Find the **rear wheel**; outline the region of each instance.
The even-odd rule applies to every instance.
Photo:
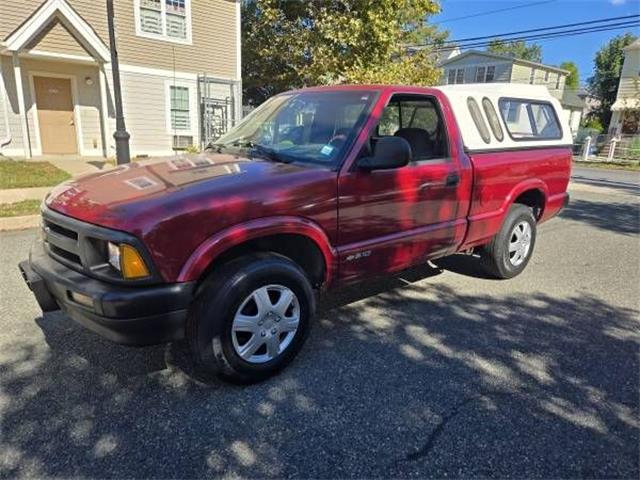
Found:
[[[535,244],[537,223],[532,211],[529,207],[519,204],[513,204],[500,230],[488,245],[484,246],[481,252],[482,264],[486,273],[497,278],[506,279],[514,277],[522,272],[526,267],[531,257]]]
[[[262,380],[274,374],[285,366],[295,357],[307,337],[314,308],[314,299],[310,282],[300,267],[286,257],[274,254],[254,254],[233,261],[223,266],[206,280],[199,290],[189,315],[187,326],[187,334],[192,354],[202,373],[216,374],[234,382],[249,383]]]

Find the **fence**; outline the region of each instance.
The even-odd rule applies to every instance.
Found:
[[[601,134],[588,136],[580,139],[577,138],[573,146],[573,154],[585,161],[594,161],[636,162],[640,161],[640,135],[636,134],[618,135]]]

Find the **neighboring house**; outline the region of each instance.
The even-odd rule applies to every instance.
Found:
[[[115,154],[113,135],[115,128],[112,75],[105,0],[0,0],[0,154],[27,157],[51,154],[70,154],[107,157]],[[203,135],[222,131],[241,116],[240,2],[232,0],[114,0],[116,28],[124,113],[132,156],[172,154],[174,148],[199,145]]]
[[[624,49],[625,56],[618,87],[616,100],[611,108],[613,113],[609,128],[609,133],[616,135],[623,134],[633,134],[640,133],[640,39],[638,39]]]
[[[442,84],[478,83],[497,82],[535,84],[547,86],[551,94],[559,99],[567,116],[567,120],[570,124],[572,132],[576,133],[581,120],[584,103],[574,92],[568,92],[565,88],[566,78],[570,72],[556,67],[484,51],[471,50],[440,62],[439,66],[443,69]]]

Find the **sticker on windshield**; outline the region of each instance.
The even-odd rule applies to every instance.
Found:
[[[321,148],[320,153],[323,155],[327,156],[331,155],[334,149],[334,147],[330,145],[325,145]]]

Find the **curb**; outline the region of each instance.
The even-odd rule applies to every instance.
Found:
[[[0,218],[0,231],[12,231],[29,229],[38,227],[40,223],[40,215],[26,215],[28,216],[4,217]]]

